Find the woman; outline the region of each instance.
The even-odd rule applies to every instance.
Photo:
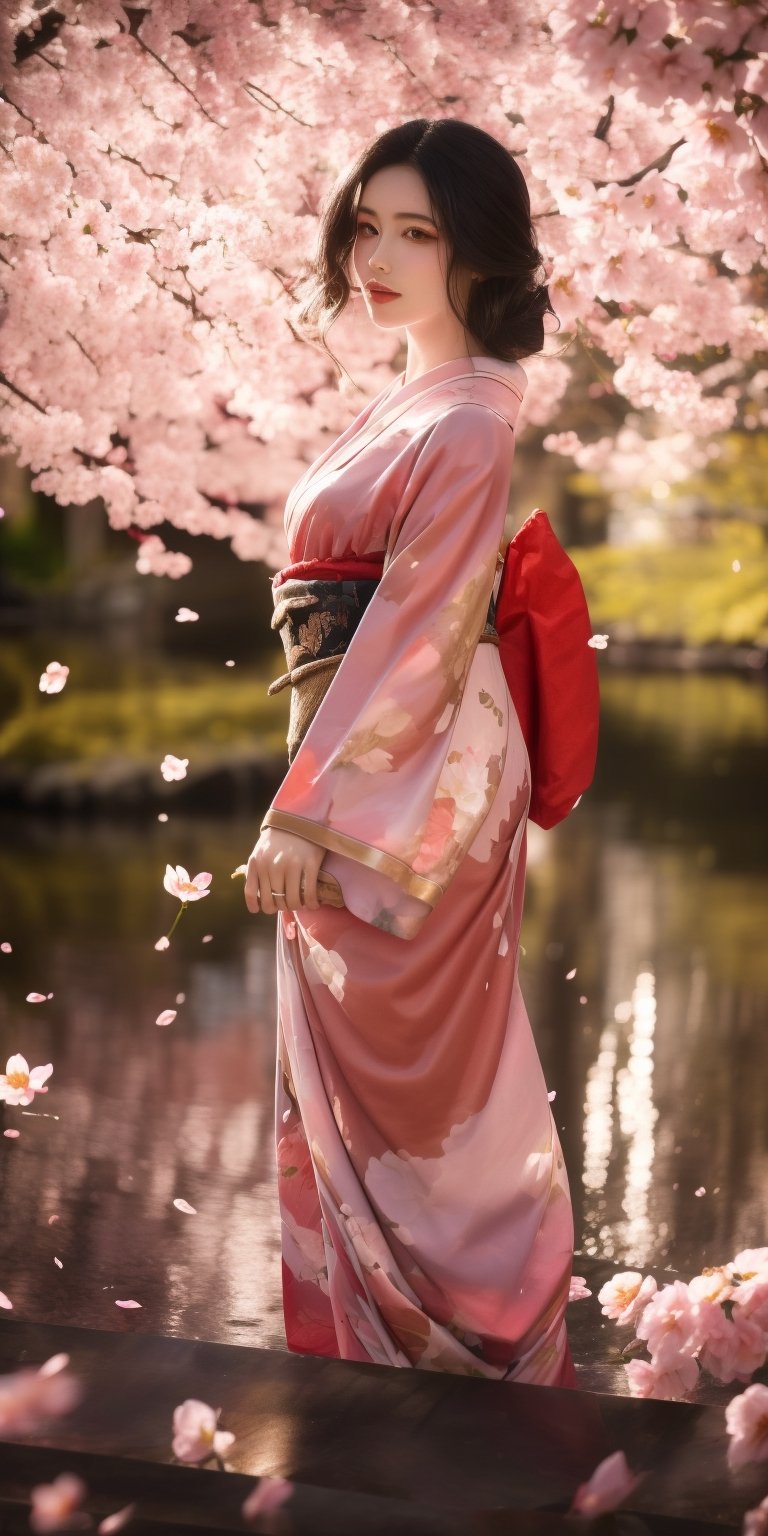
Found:
[[[245,896],[248,911],[276,914],[279,1029],[277,1125],[286,1335],[291,1350],[386,1364],[553,1385],[576,1385],[564,1320],[572,1266],[573,1224],[567,1175],[517,975],[530,784],[528,754],[506,682],[488,618],[508,504],[517,415],[527,380],[518,359],[542,349],[548,304],[523,176],[504,146],[470,123],[418,119],[380,135],[337,185],[322,219],[314,289],[300,316],[320,337],[350,298],[350,264],[373,325],[407,336],[407,366],[308,469],[289,494],[285,523],[294,572],[383,572],[265,818],[248,863]],[[342,887],[343,907],[319,904],[320,868]],[[377,299],[376,284],[395,295]]]

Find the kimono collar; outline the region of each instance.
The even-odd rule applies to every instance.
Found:
[[[405,371],[401,373],[381,396],[369,418],[372,425],[378,416],[436,390],[454,384],[465,386],[474,378],[488,379],[489,388],[485,397],[501,415],[507,415],[513,426],[528,383],[527,375],[519,363],[479,355],[454,359],[432,368],[404,385]]]

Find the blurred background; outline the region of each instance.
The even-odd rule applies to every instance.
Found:
[[[0,1054],[55,1065],[48,1092],[26,1109],[0,1106],[1,1160],[0,1281],[21,1317],[283,1346],[272,1134],[275,1017],[273,918],[249,916],[232,869],[246,859],[285,767],[288,691],[268,699],[267,684],[283,670],[282,646],[271,630],[271,570],[236,559],[224,544],[161,527],[175,549],[195,551],[194,568],[178,581],[137,574],[135,540],[109,526],[101,504],[62,507],[29,489],[29,472],[0,457],[0,985]],[[581,572],[595,631],[609,638],[598,654],[603,704],[596,782],[566,822],[547,834],[531,825],[521,979],[569,1170],[576,1223],[576,1268],[594,1286],[624,1267],[685,1278],[767,1240],[768,818],[766,814],[768,719],[768,432],[723,433],[706,471],[668,483],[654,469],[619,488],[543,449],[544,430],[530,428],[517,451],[509,531],[542,505]],[[166,862],[213,873],[210,897],[188,907],[166,952],[154,948],[179,908],[161,885]],[[586,1333],[575,1352],[583,1381],[597,1381],[595,1341],[605,1325],[594,1297],[571,1305]],[[562,417],[579,431],[591,402],[576,380]],[[71,669],[60,694],[41,693],[39,678],[53,659]],[[184,780],[166,783],[159,769],[166,752],[190,760]],[[139,1299],[142,1311],[116,1311],[118,1297]],[[600,1343],[615,1365],[617,1331]],[[175,620],[182,604],[200,615],[194,623]],[[168,1008],[177,1014],[168,1027],[154,1022]]]

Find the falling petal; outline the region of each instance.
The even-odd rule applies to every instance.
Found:
[[[160,822],[167,822],[169,818],[167,813],[159,813],[157,819]]]
[[[155,950],[159,951],[163,951],[169,948],[170,941],[167,936],[163,936],[154,945]]]
[[[225,665],[230,668],[235,666],[235,661],[230,659],[225,662]]]
[[[581,995],[579,998],[579,1002],[582,1006],[588,1002],[588,997],[585,995]]]
[[[706,1194],[706,1188],[703,1186],[701,1186],[694,1191],[696,1197],[700,1197]]]
[[[116,1512],[104,1518],[97,1527],[97,1536],[112,1536],[112,1533],[122,1530],[132,1517],[136,1508],[136,1504],[131,1504]]]
[[[553,1102],[556,1096],[556,1090],[548,1092],[548,1101]]]
[[[192,622],[198,620],[199,614],[195,611],[187,607],[181,606],[175,617],[177,622]]]
[[[0,943],[0,950],[4,953],[12,953],[12,945],[8,942]]]
[[[51,991],[51,993],[47,994],[47,1000],[51,1000],[54,995]]]
[[[167,1009],[160,1013],[155,1022],[159,1026],[166,1026],[171,1024],[177,1016],[176,1010]]]
[[[4,1292],[0,1291],[0,1307],[7,1309],[13,1309],[13,1304],[9,1299]]]
[[[54,1256],[54,1262],[59,1269],[63,1268],[63,1263],[58,1257]]]
[[[14,1139],[19,1137],[21,1133],[16,1129],[6,1129],[3,1133],[5,1137],[10,1139]]]
[[[125,1309],[140,1309],[142,1305],[134,1300],[131,1299],[127,1300],[115,1300],[115,1306]]]
[[[565,979],[570,980],[576,976],[577,972],[577,968],[575,967],[566,974]]]
[[[182,992],[176,995],[175,1001],[178,1005],[182,1004],[185,1000],[186,994]]]
[[[594,649],[604,649],[607,647],[609,636],[601,634],[594,634],[587,642],[588,645]]]
[[[41,1003],[47,1000],[47,995],[36,992],[30,992],[26,997],[26,1001],[32,1003]]]
[[[70,1356],[64,1352],[60,1352],[48,1359],[39,1369],[39,1375],[49,1377],[57,1374],[68,1366],[70,1362]]]
[[[207,934],[202,937],[201,943],[207,943],[211,941],[214,935],[211,934]]]
[[[59,1214],[52,1214],[48,1219],[48,1225],[56,1224],[60,1219]]]
[[[174,1207],[181,1212],[185,1214],[193,1215],[197,1215],[197,1210],[185,1200],[180,1198],[177,1198],[172,1201]]]
[[[735,559],[732,563],[731,568],[734,573],[737,573],[741,571],[741,564],[739,560]]]

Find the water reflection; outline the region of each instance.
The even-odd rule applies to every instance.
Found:
[[[145,819],[132,825],[18,819],[0,828],[0,939],[13,943],[13,954],[0,956],[0,1058],[20,1049],[32,1065],[53,1061],[50,1092],[25,1110],[0,1108],[0,1125],[22,1130],[19,1140],[0,1139],[0,1282],[20,1317],[256,1344],[283,1345],[273,1162],[274,1002],[273,919],[249,916],[230,872],[251,848],[264,807],[245,817]],[[680,678],[657,680],[657,711],[652,715],[648,679],[609,679],[598,780],[569,821],[549,834],[530,827],[528,891],[520,976],[555,1109],[574,1201],[577,1253],[632,1267],[675,1270],[684,1277],[765,1240],[768,1227],[768,1080],[764,1066],[764,1024],[768,999],[768,876],[761,859],[766,698],[754,681]],[[188,908],[166,954],[153,948],[177,911],[161,884],[166,861],[213,872],[212,896]],[[698,738],[686,690],[692,683],[702,712]],[[167,1029],[154,1024],[162,1010],[176,1007],[178,1016]],[[31,990],[55,994],[40,1006],[24,1002]],[[120,1312],[116,1299],[137,1299],[142,1311]],[[173,1208],[176,1197],[197,1208],[193,1217]],[[686,721],[681,744],[673,729],[675,718]],[[711,766],[727,759],[727,779]]]

